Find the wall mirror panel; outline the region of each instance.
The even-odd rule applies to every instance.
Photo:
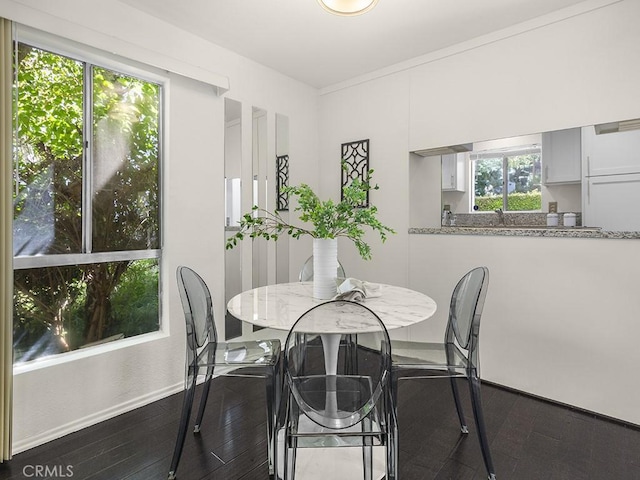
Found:
[[[279,195],[281,188],[288,185],[289,167],[289,118],[280,114],[270,115],[267,110],[256,107],[243,107],[240,102],[225,98],[225,238],[229,238],[237,233],[242,215],[249,212],[255,204],[261,209],[270,211],[277,210],[282,217],[288,219],[288,199],[283,195]],[[289,237],[283,234],[276,243],[261,238],[249,239],[237,243],[233,249],[225,250],[225,302],[248,288],[255,288],[274,283],[289,282]],[[225,339],[231,339],[250,334],[255,328],[228,315],[225,319]]]
[[[282,192],[282,188],[289,185],[289,169],[290,165],[289,146],[289,120],[287,116],[280,114],[276,114],[276,176],[275,207],[286,222],[289,220],[289,198]],[[276,283],[285,283],[289,282],[289,235],[281,235],[276,243]]]
[[[242,181],[242,110],[240,102],[225,98],[225,126],[224,145],[225,179],[224,183],[225,189],[225,240],[234,235],[238,230],[237,226],[242,214],[241,195]],[[242,291],[242,251],[243,245],[241,241],[234,249],[225,249],[225,304],[234,296]],[[225,318],[225,339],[229,340],[242,335],[242,322],[227,314]]]
[[[264,109],[253,107],[252,112],[253,116],[252,123],[252,162],[253,184],[252,204],[264,209],[269,208],[267,194],[268,189],[267,178],[267,154],[268,150],[267,139],[267,113]],[[252,258],[252,288],[268,285],[267,240],[260,238],[255,238],[252,242],[253,253]]]
[[[506,215],[513,214],[558,212],[561,218],[564,213],[577,213],[578,226],[601,228],[610,231],[640,231],[640,216],[635,212],[640,200],[640,120],[632,119],[513,137],[421,150],[412,153],[441,163],[441,199],[444,225],[453,218],[457,227],[469,221],[474,222],[472,215],[496,216],[496,210],[502,210]],[[446,218],[446,211],[451,211],[450,218]]]

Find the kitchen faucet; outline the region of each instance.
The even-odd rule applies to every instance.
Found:
[[[503,209],[501,208],[495,210],[495,213],[497,213],[499,218],[499,224],[503,226],[505,226],[506,225],[504,215]]]

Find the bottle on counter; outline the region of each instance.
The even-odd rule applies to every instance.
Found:
[[[448,210],[443,210],[442,215],[442,226],[450,226],[451,222],[451,212]]]

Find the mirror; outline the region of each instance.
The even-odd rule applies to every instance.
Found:
[[[225,241],[239,230],[237,226],[242,214],[241,205],[242,142],[242,110],[240,102],[225,98],[224,168],[225,174],[224,184],[225,210]],[[242,242],[231,250],[225,249],[225,304],[234,296],[242,292]],[[242,322],[227,313],[225,319],[225,333],[224,338],[228,340],[238,337],[242,334]]]
[[[225,177],[224,181],[225,215],[225,240],[238,232],[240,219],[254,204],[265,210],[279,209],[285,219],[289,212],[280,208],[277,197],[278,163],[283,160],[282,174],[285,178],[284,185],[288,184],[289,128],[289,118],[283,115],[270,115],[265,109],[245,106],[234,100],[225,97],[225,126],[224,147]],[[225,302],[246,289],[264,286],[269,284],[289,281],[289,237],[285,235],[276,242],[270,242],[262,238],[251,239],[237,244],[233,249],[225,250]],[[225,340],[251,333],[256,327],[246,324],[228,315],[225,321]]]
[[[252,163],[253,185],[252,204],[264,209],[268,209],[267,197],[267,113],[264,109],[253,107],[252,112]],[[252,242],[253,253],[252,258],[253,271],[252,282],[252,288],[268,285],[267,268],[267,240],[260,238],[255,238]]]
[[[473,143],[416,151],[415,154],[441,162],[441,199],[443,211],[450,210],[458,225],[463,225],[487,211],[495,217],[494,211],[501,208],[507,213],[521,212],[520,216],[557,212],[561,215],[565,213],[576,213],[579,226],[596,227],[611,231],[640,231],[640,219],[635,210],[640,200],[640,120],[634,119]],[[536,196],[535,204],[529,200]]]
[[[281,188],[289,185],[289,120],[287,116],[280,114],[276,114],[276,176],[275,207],[286,222],[289,220],[289,199],[285,195],[281,193]],[[289,235],[281,235],[276,243],[276,283],[289,283]]]

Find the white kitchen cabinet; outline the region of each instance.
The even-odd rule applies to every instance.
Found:
[[[546,132],[542,134],[542,162],[544,175],[543,180],[544,184],[559,184],[580,183],[582,179],[581,176],[581,128],[572,128],[558,131]]]
[[[465,181],[466,159],[466,155],[463,153],[459,153],[455,154],[446,154],[441,156],[442,170],[442,191],[453,191],[464,192],[466,189]]]
[[[582,138],[583,164],[586,177],[605,175],[617,175],[635,173],[640,173],[640,130],[633,130],[601,134],[597,135],[593,126],[582,127]]]
[[[638,174],[615,175],[590,177],[586,178],[583,188],[587,188],[584,198],[582,221],[584,226],[597,227],[611,231],[640,231],[640,213],[638,213],[638,205],[640,205],[640,173]]]

